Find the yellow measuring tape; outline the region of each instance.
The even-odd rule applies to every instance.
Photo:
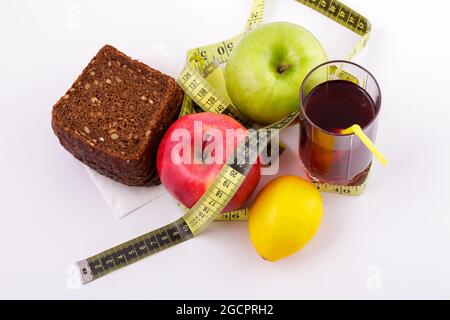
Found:
[[[244,208],[242,209],[241,209],[230,211],[220,213],[219,215],[215,217],[214,221],[246,221],[248,220],[249,210],[248,208]],[[185,212],[188,212],[189,208],[186,207],[179,203],[178,202],[178,206]]]
[[[90,282],[107,274],[162,250],[192,238],[197,235],[219,216],[227,204],[233,197],[244,180],[252,165],[238,156],[259,150],[256,139],[244,139],[238,146],[236,151],[223,167],[212,184],[193,207],[189,209],[183,217],[172,223],[83,260],[77,262],[83,284]],[[263,21],[265,0],[254,0],[243,34],[238,35],[230,39],[210,45],[189,50],[186,65],[177,81],[185,92],[182,108],[180,115],[193,113],[197,107],[204,111],[210,111],[229,115],[249,127],[251,123],[245,118],[225,95],[219,93],[205,78],[205,69],[213,63],[218,64],[226,63],[231,52],[244,34],[254,29]],[[348,57],[350,59],[363,49],[368,39],[371,27],[368,20],[348,7],[338,1],[324,0],[296,0],[310,7],[362,36],[361,40],[354,46]],[[280,121],[264,128],[282,130],[300,115],[296,112],[289,115]],[[247,209],[222,214],[222,220],[245,220],[248,213]]]

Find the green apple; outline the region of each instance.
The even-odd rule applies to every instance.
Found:
[[[260,27],[246,35],[232,52],[225,69],[225,82],[228,93],[232,101],[241,112],[254,121],[263,124],[269,124],[277,121],[292,112],[299,110],[299,93],[302,82],[308,73],[316,66],[327,60],[327,55],[318,40],[307,30],[297,25],[286,22],[274,22]],[[317,73],[316,77],[321,78],[316,81],[308,81],[309,85],[326,80],[326,74]]]

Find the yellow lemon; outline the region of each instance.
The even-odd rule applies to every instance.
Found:
[[[321,196],[319,192],[312,183],[295,176],[283,176],[274,179],[270,182],[262,189],[251,207],[248,221],[250,237],[253,244],[258,253],[266,260],[273,261],[283,258],[296,252],[306,245],[313,237],[319,228],[322,218],[322,213],[323,209]]]

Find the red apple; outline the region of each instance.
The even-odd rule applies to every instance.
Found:
[[[197,202],[214,180],[228,158],[233,152],[247,131],[241,124],[229,116],[207,112],[203,112],[184,116],[172,124],[166,132],[160,143],[157,156],[157,169],[161,182],[172,196],[186,207],[190,208]],[[239,209],[251,195],[260,180],[260,163],[255,163],[237,192],[223,211],[229,211]],[[234,132],[234,137],[229,135]]]

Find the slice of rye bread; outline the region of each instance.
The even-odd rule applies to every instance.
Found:
[[[173,78],[125,55],[112,46],[106,45],[98,52],[64,96],[54,106],[52,112],[52,127],[61,144],[78,159],[96,171],[117,181],[130,186],[152,185],[160,183],[156,171],[156,155],[158,146],[164,132],[176,118],[179,112],[183,96],[183,92]]]

